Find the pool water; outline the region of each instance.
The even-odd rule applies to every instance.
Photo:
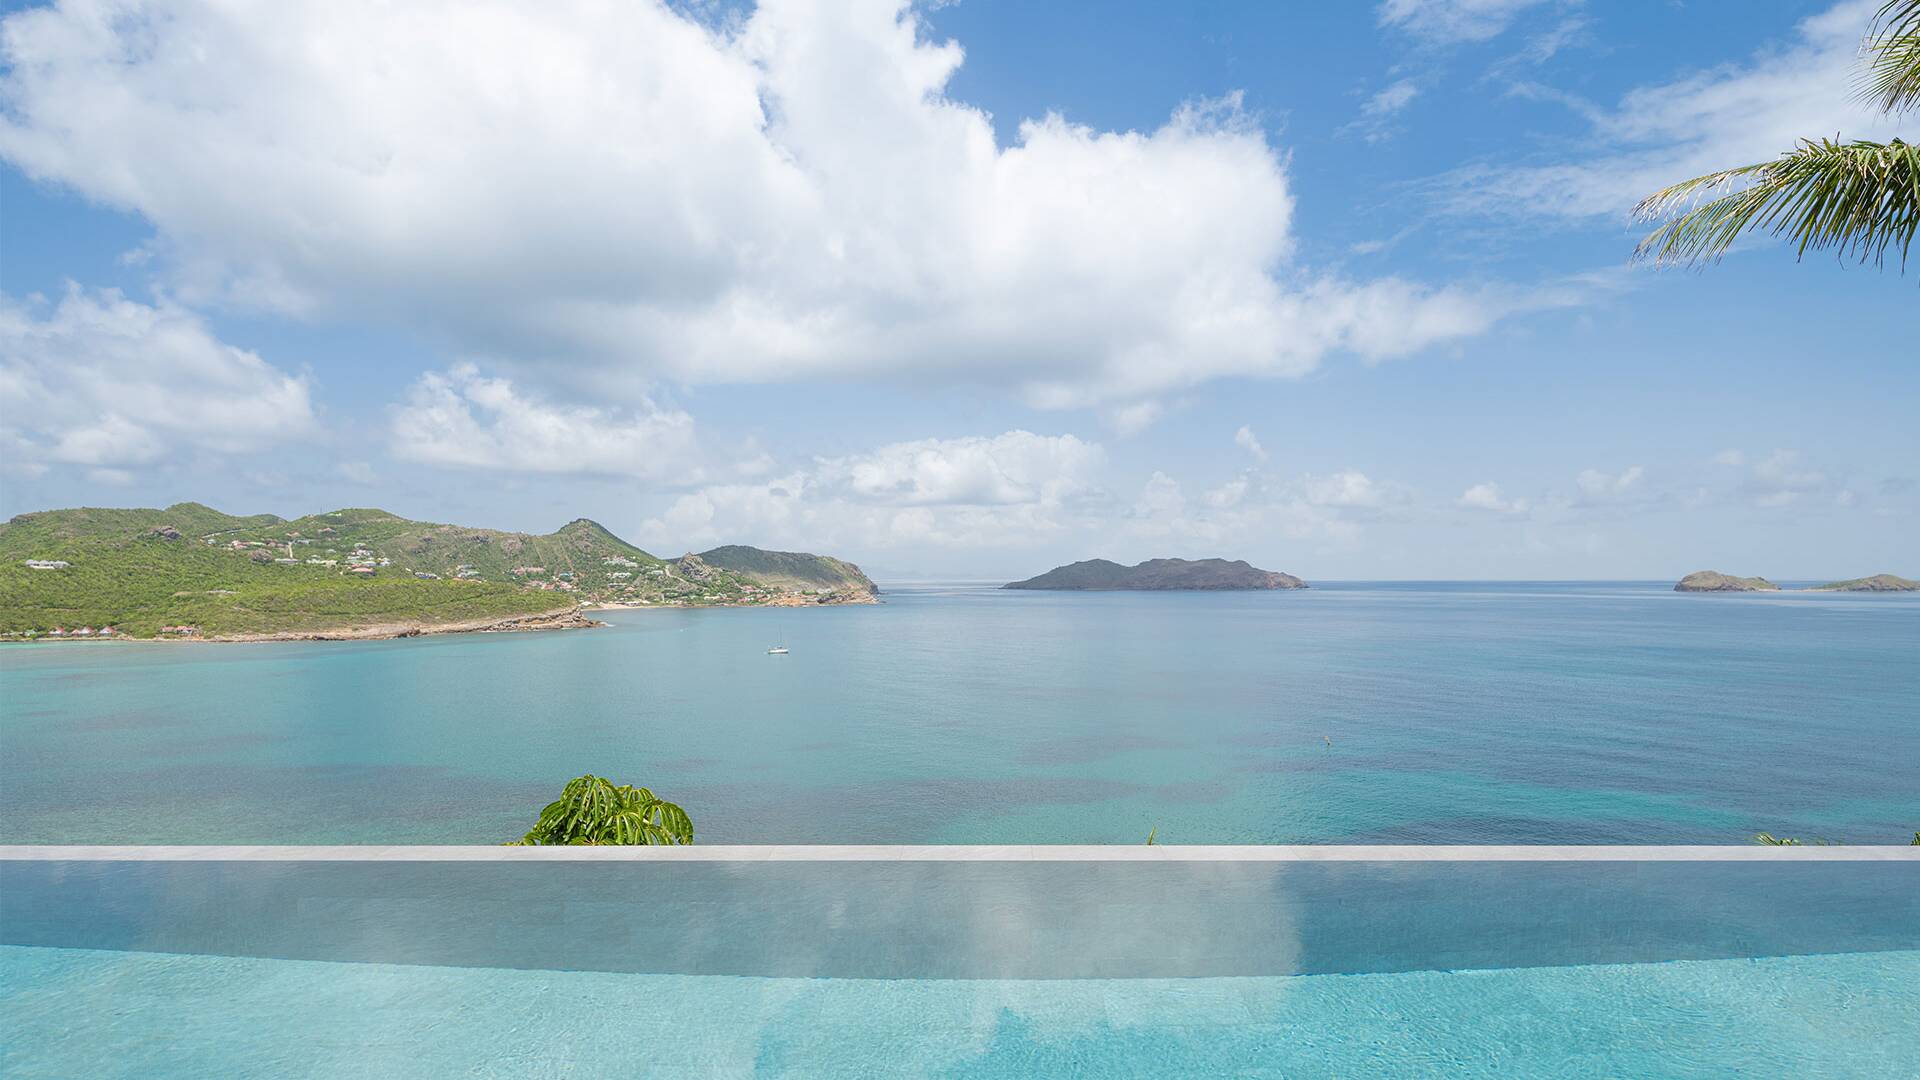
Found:
[[[164,849],[0,849],[0,1077],[937,1076],[1920,1076],[1920,860],[1905,849],[1480,849],[1472,858],[1443,850],[1237,849],[1221,862],[1172,849],[1089,849],[1064,861],[1015,849],[914,849],[887,859],[872,849],[439,849],[226,849],[218,856]]]
[[[442,967],[0,946],[0,1073],[9,1077],[272,1077],[817,1076],[1290,1076],[1896,1077],[1920,1075],[1920,951],[1509,969],[1231,978],[1024,980],[806,979]]]

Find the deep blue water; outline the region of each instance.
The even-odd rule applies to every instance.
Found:
[[[606,612],[609,628],[582,632],[268,645],[59,644],[0,648],[0,828],[6,841],[183,843],[490,842],[517,836],[568,777],[590,771],[649,786],[692,812],[701,842],[1139,842],[1155,827],[1162,842],[1742,842],[1755,830],[1860,843],[1902,843],[1920,823],[1920,596],[1680,595],[1657,583],[1418,584],[1336,584],[1296,593],[1073,594],[953,587],[893,588],[884,606],[808,609]]]

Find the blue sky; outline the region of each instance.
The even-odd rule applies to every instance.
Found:
[[[1762,238],[1698,274],[1630,267],[1633,200],[1659,184],[1786,150],[1797,136],[1886,137],[1902,129],[1852,102],[1846,80],[1872,4],[1391,0],[1376,5],[777,2],[760,5],[460,5],[284,4],[244,13],[190,4],[10,6],[0,40],[0,511],[199,500],[239,513],[376,505],[413,517],[543,532],[585,515],[664,555],[726,542],[833,551],[890,578],[1021,576],[1073,558],[1227,555],[1310,578],[1666,578],[1706,567],[1787,579],[1920,570],[1916,276],[1793,254]]]

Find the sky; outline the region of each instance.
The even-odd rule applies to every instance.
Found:
[[[1851,80],[1874,3],[1389,0],[1374,4],[815,0],[223,3],[78,0],[0,7],[0,515],[74,505],[159,506],[192,499],[238,514],[375,506],[413,518],[544,533],[584,516],[660,555],[737,542],[850,557],[881,581],[1020,578],[1073,559],[1225,556],[1315,579],[1670,579],[1703,567],[1790,580],[1920,571],[1920,268],[1860,266],[1755,237],[1704,271],[1632,265],[1637,198],[1672,181],[1785,152],[1800,137],[1917,134],[1857,103]]]

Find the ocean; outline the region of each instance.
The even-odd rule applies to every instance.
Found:
[[[100,643],[0,647],[0,843],[493,843],[517,838],[568,778],[588,771],[648,787],[690,811],[701,843],[1143,843],[1152,829],[1159,843],[1744,843],[1754,832],[1851,843],[1906,843],[1920,826],[1920,596],[1821,594],[1682,595],[1662,583],[1333,583],[1294,593],[1035,593],[966,585],[893,586],[880,607],[605,611],[601,630],[360,642],[228,645]]]

